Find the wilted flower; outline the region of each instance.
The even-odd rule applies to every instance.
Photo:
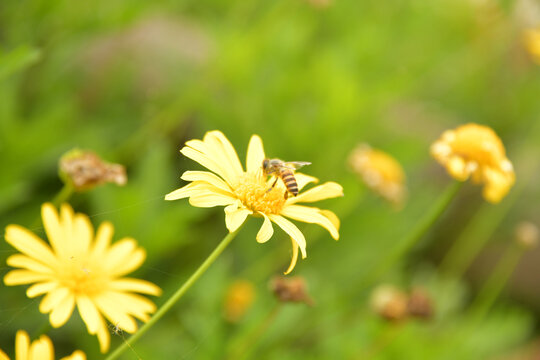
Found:
[[[306,256],[306,241],[301,231],[285,217],[300,221],[319,224],[329,231],[333,239],[338,239],[339,220],[333,212],[296,204],[303,202],[314,202],[343,195],[343,187],[332,181],[312,188],[294,197],[285,198],[286,188],[282,181],[278,181],[276,186],[272,188],[272,180],[263,174],[262,167],[265,156],[262,141],[259,136],[253,135],[248,146],[246,171],[244,171],[234,148],[221,131],[211,131],[206,134],[202,140],[189,140],[180,152],[212,171],[186,171],[181,178],[191,183],[166,195],[165,200],[174,200],[188,197],[191,205],[199,207],[225,206],[225,222],[228,230],[233,233],[240,227],[249,215],[264,218],[263,223],[256,237],[258,242],[263,243],[269,240],[273,234],[272,222],[278,225],[291,237],[293,250],[292,261],[286,273],[291,272],[296,263],[299,248],[304,259]],[[317,182],[316,178],[299,173],[294,173],[300,192],[308,183]]]
[[[228,287],[225,298],[224,311],[224,315],[227,320],[234,323],[239,321],[251,307],[255,298],[255,289],[252,283],[246,280],[237,280]]]
[[[313,305],[313,301],[308,292],[306,282],[304,278],[299,276],[288,278],[277,276],[271,280],[270,285],[270,289],[274,294],[279,301],[284,302],[294,302],[298,303],[302,302],[308,305]]]
[[[524,40],[525,46],[528,51],[531,55],[533,59],[536,63],[540,64],[540,28],[536,29],[529,29],[524,31]]]
[[[37,340],[31,342],[27,333],[23,330],[19,330],[16,335],[15,348],[15,360],[55,360],[53,344],[47,335],[43,335]],[[69,356],[65,357],[59,360],[87,360],[85,355],[82,351],[78,350]],[[9,360],[9,357],[0,349],[0,360]]]
[[[486,200],[493,203],[499,202],[508,192],[515,182],[515,176],[512,164],[506,156],[503,143],[493,130],[486,126],[471,123],[460,126],[453,130],[448,130],[443,133],[440,139],[433,143],[431,147],[431,155],[445,167],[451,176],[460,181],[464,181],[471,177],[473,182],[484,184],[483,195]]]
[[[18,269],[10,271],[4,278],[5,285],[33,284],[27,289],[27,296],[31,298],[45,294],[39,308],[41,313],[50,313],[49,319],[52,327],[60,327],[69,319],[76,304],[80,315],[85,323],[90,334],[97,334],[102,352],[107,352],[110,342],[110,337],[104,317],[129,333],[134,333],[138,327],[134,317],[144,321],[150,320],[149,314],[155,311],[156,307],[151,301],[137,293],[160,295],[161,290],[152,283],[138,279],[121,277],[139,268],[146,256],[144,249],[137,247],[136,241],[131,238],[124,238],[112,245],[113,227],[109,222],[102,223],[94,236],[93,226],[87,216],[79,213],[75,214],[70,206],[66,204],[62,205],[60,215],[51,204],[47,203],[42,206],[42,218],[50,246],[32,232],[18,225],[10,225],[6,227],[5,240],[22,253],[10,256],[7,260],[7,264]]]
[[[94,187],[108,182],[120,185],[126,185],[127,179],[124,166],[118,164],[106,163],[97,155],[90,151],[85,151],[78,149],[73,149],[61,157],[59,165],[60,175],[64,182],[72,185],[76,191],[81,191],[88,190]]]
[[[420,288],[414,288],[409,295],[408,299],[407,308],[408,314],[414,317],[424,319],[428,319],[432,317],[433,313],[433,305],[432,300],[429,294],[424,290]]]
[[[380,316],[388,320],[399,321],[407,317],[408,313],[408,297],[404,292],[391,285],[381,285],[374,289],[371,295],[370,302],[373,311]]]
[[[387,153],[373,149],[368,144],[361,144],[354,149],[349,158],[349,163],[353,170],[362,178],[366,185],[379,194],[385,199],[397,206],[401,206],[406,196],[405,175],[400,163]]]
[[[537,247],[539,242],[539,230],[536,224],[526,221],[522,221],[524,222],[519,223],[515,230],[516,241],[522,246],[526,249],[531,249]]]

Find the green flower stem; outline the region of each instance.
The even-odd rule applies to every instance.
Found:
[[[497,298],[505,286],[520,260],[525,249],[517,243],[513,243],[499,261],[487,281],[482,288],[471,306],[472,318],[480,321],[490,309]]]
[[[68,201],[71,197],[73,194],[75,189],[74,188],[69,182],[66,182],[62,188],[53,199],[52,202],[55,207],[57,207],[64,202]]]
[[[520,192],[519,189],[515,189],[509,199],[505,199],[503,203],[496,206],[492,204],[486,203],[478,210],[465,229],[459,236],[445,256],[440,266],[442,274],[457,278],[462,276],[477,256],[494,233],[501,222],[515,203],[516,197]]]
[[[483,204],[480,209],[469,222],[469,224],[453,244],[441,263],[441,272],[446,275],[449,275],[456,278],[463,276],[463,275],[491,237],[507,213],[513,202],[508,200],[500,207],[494,207],[493,204]]]
[[[454,181],[441,195],[435,204],[417,224],[409,234],[390,251],[387,254],[369,274],[365,283],[366,286],[370,286],[375,282],[389,270],[391,266],[408,253],[418,242],[444,212],[463,184],[462,182]]]
[[[242,227],[241,225],[237,230],[226,235],[223,239],[208,257],[187,280],[177,290],[157,311],[151,319],[146,323],[135,333],[125,341],[113,352],[105,360],[112,360],[116,358],[129,347],[133,344],[153,326],[158,320],[162,318],[164,314],[172,308],[178,301],[202,275],[219,256],[235,237]]]

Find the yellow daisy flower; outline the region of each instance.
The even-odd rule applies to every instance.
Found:
[[[36,340],[31,343],[28,335],[24,330],[19,330],[16,335],[15,348],[15,360],[54,360],[54,350],[52,342],[47,336],[43,335],[37,340]],[[59,360],[87,360],[85,355],[82,351],[78,350],[69,356],[65,357]],[[0,349],[0,360],[9,360],[9,357]]]
[[[431,155],[445,167],[451,176],[460,181],[464,181],[471,177],[473,182],[484,184],[483,195],[486,200],[493,203],[498,203],[507,193],[515,182],[515,176],[512,164],[505,155],[505,149],[503,143],[493,130],[486,126],[471,123],[460,126],[453,130],[446,130],[439,139],[431,145]]]
[[[540,28],[536,29],[529,29],[524,32],[524,40],[525,46],[528,51],[531,55],[536,63],[540,64]]]
[[[389,202],[399,207],[403,204],[407,191],[405,184],[405,173],[398,161],[388,154],[379,150],[372,149],[368,144],[360,144],[352,152],[349,158],[349,163],[355,173],[359,175],[368,187],[380,195]]]
[[[199,207],[225,206],[225,221],[227,229],[231,232],[236,231],[249,215],[262,217],[264,221],[256,237],[257,242],[263,243],[269,240],[273,234],[272,222],[279,226],[291,237],[293,253],[291,264],[285,273],[290,273],[296,264],[299,248],[303,258],[306,258],[306,242],[303,234],[288,218],[309,223],[316,223],[328,230],[334,239],[338,239],[339,220],[333,212],[297,204],[302,202],[309,203],[325,199],[343,196],[342,186],[334,182],[328,182],[310,189],[293,197],[284,198],[286,188],[282,181],[278,181],[275,187],[271,188],[273,181],[263,174],[262,167],[265,156],[262,141],[256,134],[251,137],[248,147],[245,172],[235,150],[224,134],[219,131],[211,131],[206,134],[202,140],[189,140],[181,153],[204,166],[211,171],[186,171],[181,178],[191,183],[166,195],[165,200],[188,198],[191,205]],[[299,173],[294,173],[300,191],[309,183],[318,181],[316,178]]]
[[[72,314],[75,304],[90,334],[97,334],[101,351],[106,353],[110,344],[110,335],[103,315],[112,323],[131,334],[138,328],[134,317],[146,322],[156,307],[150,300],[133,292],[160,296],[161,290],[152,283],[138,279],[121,277],[139,268],[146,256],[144,249],[137,247],[136,241],[131,238],[124,238],[112,245],[113,227],[109,222],[102,223],[94,236],[93,226],[87,216],[79,213],[75,214],[68,204],[61,205],[60,215],[52,204],[47,203],[42,206],[42,218],[50,246],[32,232],[18,225],[7,225],[5,236],[6,241],[22,253],[10,256],[7,260],[7,264],[18,269],[10,271],[4,278],[5,285],[34,284],[27,289],[27,296],[31,298],[45,294],[38,309],[43,313],[50,313],[49,319],[52,326],[56,328],[65,324]]]

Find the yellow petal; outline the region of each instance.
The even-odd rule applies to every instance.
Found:
[[[269,219],[282,228],[298,245],[302,254],[302,258],[306,258],[306,243],[305,238],[301,231],[291,222],[283,217],[279,215],[269,214]]]
[[[107,352],[110,346],[110,337],[109,330],[105,322],[105,320],[101,319],[101,323],[97,333],[101,353],[103,353]]]
[[[176,200],[189,197],[201,191],[200,187],[200,183],[194,182],[191,183],[171,192],[165,195],[165,200]]]
[[[198,193],[190,197],[189,202],[192,206],[199,207],[206,207],[225,206],[229,205],[235,202],[237,199],[231,196],[210,192],[205,193]]]
[[[46,203],[42,205],[42,211],[41,211],[43,222],[44,227],[49,241],[55,253],[61,256],[65,256],[65,246],[66,242],[65,238],[64,231],[60,223],[60,220],[56,208],[50,203]]]
[[[107,252],[106,257],[102,260],[108,268],[113,268],[127,259],[128,259],[135,250],[138,249],[136,241],[132,238],[126,237],[116,242],[111,246]]]
[[[224,179],[227,183],[231,184],[234,179],[234,173],[227,169],[225,164],[220,162],[214,155],[214,151],[206,144],[202,141],[198,140],[191,140],[186,142],[186,146],[180,150],[183,155],[199,163]]]
[[[53,272],[51,268],[38,261],[34,260],[34,259],[24,255],[20,254],[16,254],[9,257],[6,261],[9,266],[27,269],[39,273],[48,274],[52,274]]]
[[[298,246],[296,242],[291,238],[292,246],[292,251],[293,251],[292,255],[291,262],[288,268],[285,272],[284,274],[286,275],[290,273],[294,268],[297,262],[298,256]]]
[[[50,248],[45,242],[28,230],[17,225],[7,225],[5,236],[6,241],[21,252],[41,262],[50,266],[57,264],[57,260]]]
[[[59,288],[51,291],[46,294],[40,304],[39,309],[41,313],[48,313],[57,306],[64,301],[64,299],[71,295],[68,289],[64,287]]]
[[[295,173],[295,179],[296,179],[299,191],[301,191],[307,184],[312,183],[317,183],[319,180],[317,178],[301,173]]]
[[[319,185],[304,192],[295,197],[292,197],[287,200],[287,204],[292,204],[300,202],[314,202],[326,199],[343,196],[343,190],[342,186],[334,182],[328,182],[321,185]]]
[[[152,295],[159,296],[161,295],[161,289],[157,286],[147,281],[138,279],[126,278],[111,281],[108,286],[111,290],[135,292]]]
[[[111,298],[116,303],[122,304],[122,308],[124,312],[134,316],[139,319],[143,321],[148,321],[149,317],[149,313],[155,312],[156,308],[155,304],[145,297],[137,294],[111,291],[108,291],[106,296]]]
[[[65,357],[59,360],[86,360],[86,356],[82,351],[78,350],[74,352],[69,356]]]
[[[50,314],[50,322],[53,327],[57,328],[65,324],[71,315],[73,311],[75,304],[75,300],[74,295],[70,294],[62,300],[58,305],[53,308]]]
[[[230,142],[221,131],[210,131],[205,135],[203,140],[208,143],[212,145],[217,151],[217,155],[223,158],[225,162],[225,166],[232,171],[234,176],[239,176],[243,173],[243,169],[237,154],[234,148]]]
[[[140,266],[144,261],[146,257],[146,253],[143,248],[137,247],[136,241],[131,238],[123,238],[114,244],[109,250],[105,256],[104,262],[106,271],[112,275],[119,276],[131,272]]]
[[[138,248],[127,256],[123,258],[116,261],[116,265],[108,267],[109,271],[111,275],[120,276],[127,274],[131,272],[140,267],[146,258],[146,254],[145,250],[141,248]]]
[[[459,156],[451,156],[447,164],[447,169],[451,176],[460,181],[465,181],[468,177],[469,173],[466,170],[466,166],[465,162],[463,158]]]
[[[10,360],[8,356],[0,349],[0,360]]]
[[[89,333],[92,334],[96,334],[100,327],[103,320],[99,312],[94,304],[87,295],[79,295],[76,300],[78,311],[82,319],[86,325]]]
[[[30,348],[28,360],[54,360],[54,354],[53,345],[50,339],[47,336],[43,335],[40,338],[32,343]]]
[[[30,340],[28,335],[25,331],[19,330],[16,334],[16,344],[15,346],[16,360],[28,360],[30,344]]]
[[[184,181],[199,181],[206,182],[232,195],[232,190],[230,186],[222,179],[216,175],[210,172],[204,171],[185,171],[181,177]]]
[[[135,332],[137,329],[137,325],[134,319],[129,315],[127,313],[123,307],[123,304],[115,302],[113,297],[102,294],[94,298],[94,302],[97,307],[102,314],[113,324],[119,328],[131,333]]]
[[[50,281],[46,282],[41,282],[33,285],[28,288],[26,293],[29,298],[32,298],[46,293],[55,289],[59,286],[57,282],[55,281]]]
[[[267,241],[272,237],[273,233],[273,228],[270,219],[265,214],[261,213],[258,214],[260,214],[264,217],[264,221],[256,237],[257,242],[262,243],[266,242]]]
[[[261,138],[257,135],[253,135],[251,138],[248,146],[246,163],[247,173],[255,173],[262,169],[262,165],[264,158],[265,160],[265,155],[263,146]]]
[[[74,251],[75,247],[76,239],[74,232],[74,219],[75,215],[73,209],[69,205],[64,203],[60,207],[60,225],[62,228],[64,235],[64,239],[65,243],[63,245],[62,254],[63,258],[73,256]]]
[[[93,256],[99,259],[105,254],[111,242],[112,237],[114,232],[114,227],[110,222],[106,221],[101,223],[98,229],[94,243],[91,251]]]
[[[52,279],[50,275],[42,274],[31,271],[25,270],[13,270],[8,272],[4,278],[4,283],[9,286],[26,284],[43,281]]]
[[[243,208],[238,208],[238,204],[235,203],[228,206],[224,209],[225,213],[225,220],[227,229],[231,232],[235,231],[243,224],[246,219],[248,215],[252,214],[251,210]]]
[[[505,174],[499,171],[494,170],[487,168],[484,171],[484,176],[486,184],[483,189],[483,197],[488,201],[492,203],[497,203],[501,201],[505,196],[508,192],[514,183],[514,179],[513,174],[511,175]]]
[[[77,213],[74,218],[73,229],[73,239],[70,240],[74,243],[72,246],[75,253],[80,256],[82,254],[86,255],[90,247],[91,242],[94,236],[93,227],[87,215]]]
[[[340,226],[340,221],[336,214],[329,210],[319,210],[319,214],[320,212],[321,214],[329,219],[337,230],[339,230]]]
[[[308,223],[315,223],[320,225],[329,231],[332,237],[337,240],[339,237],[338,229],[332,221],[320,212],[320,209],[316,208],[298,205],[290,205],[284,207],[281,213],[281,215],[291,218],[295,220],[302,221]]]

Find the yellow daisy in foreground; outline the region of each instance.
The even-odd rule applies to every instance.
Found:
[[[181,153],[204,166],[211,171],[186,171],[181,178],[191,183],[166,195],[165,200],[174,200],[188,197],[191,205],[199,207],[225,206],[225,220],[227,229],[231,232],[236,231],[249,215],[262,217],[264,221],[256,237],[257,242],[263,243],[269,240],[273,234],[272,222],[279,226],[291,237],[293,253],[291,264],[285,273],[290,273],[296,264],[299,248],[303,258],[306,258],[306,242],[303,234],[288,218],[304,222],[319,224],[329,231],[333,239],[338,239],[339,220],[333,212],[303,205],[297,203],[310,203],[325,199],[343,196],[343,188],[335,182],[328,182],[310,189],[293,197],[284,198],[286,187],[280,179],[272,189],[273,179],[263,175],[262,166],[265,155],[262,142],[259,136],[253,135],[249,143],[245,172],[234,148],[221,131],[211,131],[206,134],[202,140],[189,140]],[[309,183],[318,181],[316,178],[299,173],[294,173],[300,191]]]
[[[81,317],[87,326],[89,334],[97,334],[101,351],[106,353],[110,344],[110,336],[104,316],[113,324],[130,333],[137,331],[137,324],[134,317],[146,322],[157,307],[145,297],[133,292],[160,296],[161,290],[152,283],[138,279],[121,277],[139,268],[146,256],[144,249],[137,247],[136,241],[131,238],[124,238],[112,245],[113,227],[109,222],[102,223],[94,236],[93,226],[87,216],[79,213],[75,214],[70,206],[66,204],[62,205],[60,215],[51,204],[47,203],[42,206],[42,218],[50,246],[30,231],[18,225],[7,225],[5,236],[6,241],[22,253],[10,256],[7,260],[7,264],[18,269],[10,271],[4,278],[5,285],[34,284],[27,289],[27,296],[31,298],[45,294],[39,308],[41,313],[50,313],[50,323],[55,328],[64,325],[70,317],[76,304]]]
[[[443,133],[440,139],[433,143],[431,147],[431,155],[445,167],[451,176],[460,181],[464,181],[471,177],[473,182],[484,184],[483,195],[486,200],[493,203],[498,203],[508,192],[515,182],[515,176],[512,164],[506,156],[503,143],[493,130],[487,126],[472,124],[461,125],[453,130],[448,130]]]
[[[28,335],[25,331],[19,330],[16,335],[15,356],[16,360],[55,360],[53,344],[47,336],[43,335],[37,340],[30,343],[30,339]],[[69,356],[65,357],[59,360],[87,360],[85,355],[82,351],[78,350]],[[9,357],[0,349],[0,360],[9,360]]]
[[[524,40],[525,46],[528,51],[531,55],[536,63],[540,64],[540,28],[536,29],[529,29],[524,32]]]
[[[397,160],[388,154],[379,150],[373,149],[368,144],[361,144],[354,149],[349,158],[349,163],[355,173],[359,175],[369,188],[381,195],[384,199],[400,208],[405,200],[407,190],[405,184],[405,174],[402,167]]]

